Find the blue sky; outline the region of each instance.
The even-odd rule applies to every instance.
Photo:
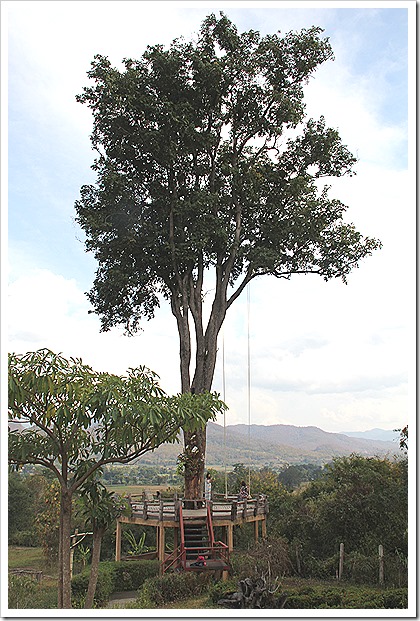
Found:
[[[314,117],[323,114],[359,159],[356,178],[335,181],[331,193],[349,206],[348,218],[365,234],[381,238],[385,247],[350,276],[348,286],[303,278],[287,283],[262,279],[252,284],[250,314],[252,385],[252,423],[314,425],[329,431],[361,430],[379,427],[390,429],[406,425],[413,403],[413,386],[415,299],[415,213],[414,166],[410,172],[408,154],[414,154],[414,143],[409,141],[407,109],[414,92],[407,70],[409,27],[413,36],[415,25],[415,2],[350,3],[328,2],[321,7],[315,2],[281,3],[73,2],[2,2],[2,27],[8,35],[8,170],[8,211],[8,252],[7,329],[7,349],[22,352],[46,346],[69,355],[80,356],[93,367],[120,373],[137,364],[147,364],[161,376],[164,389],[171,393],[179,390],[176,323],[165,306],[137,337],[129,339],[118,330],[99,335],[99,320],[88,313],[89,305],[84,294],[93,284],[95,260],[84,252],[83,235],[74,222],[74,204],[82,184],[94,182],[90,144],[91,120],[89,111],[74,99],[88,83],[86,74],[95,53],[107,55],[115,66],[125,57],[140,57],[147,44],[167,43],[181,35],[191,38],[208,12],[223,10],[241,31],[252,28],[265,33],[323,26],[335,52],[335,60],[321,67],[307,88],[307,113]],[[224,331],[228,423],[247,422],[246,354],[247,350],[247,307],[244,295],[229,312]],[[215,389],[222,390],[221,363],[215,375]]]

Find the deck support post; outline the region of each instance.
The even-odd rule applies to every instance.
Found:
[[[266,518],[264,515],[264,519],[263,519],[261,524],[262,528],[262,537],[264,540],[267,536],[267,531]]]
[[[255,543],[259,542],[258,541],[259,533],[259,522],[257,519],[254,523],[254,533]]]
[[[227,542],[229,553],[233,552],[234,547],[233,546],[233,525],[229,525],[227,526],[228,532]]]
[[[117,562],[121,560],[121,536],[122,526],[121,522],[117,519],[116,528],[116,538],[115,557],[115,561],[118,561]]]
[[[158,558],[160,562],[163,562],[165,557],[165,532],[164,527],[161,523],[158,527]]]

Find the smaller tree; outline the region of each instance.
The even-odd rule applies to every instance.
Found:
[[[23,355],[9,354],[9,422],[20,423],[20,429],[9,430],[9,463],[17,468],[24,464],[37,464],[49,469],[60,483],[59,571],[58,608],[71,608],[70,557],[70,541],[73,494],[107,463],[127,464],[163,443],[177,441],[180,427],[191,430],[204,428],[206,422],[226,406],[214,395],[207,394],[194,395],[190,393],[169,398],[160,387],[156,374],[145,368],[130,369],[126,377],[95,372],[79,359],[66,359],[45,348]]]
[[[85,608],[92,608],[93,606],[98,577],[102,538],[107,530],[114,524],[115,520],[127,510],[127,504],[118,496],[108,491],[104,485],[98,481],[91,478],[85,482],[80,491],[82,503],[82,507],[80,513],[85,519],[86,526],[90,525],[93,530],[93,546],[91,567],[88,588],[85,601]]]

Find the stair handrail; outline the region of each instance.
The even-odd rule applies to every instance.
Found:
[[[207,527],[209,535],[209,542],[212,549],[213,549],[214,545],[214,536],[212,520],[211,511],[211,504],[207,502]]]
[[[180,540],[181,538],[180,546],[180,550],[181,554],[184,554],[185,550],[185,544],[184,523],[182,507],[182,503],[179,507],[179,515],[180,535]]]

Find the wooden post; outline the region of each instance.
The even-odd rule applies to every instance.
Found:
[[[147,520],[148,518],[147,511],[148,507],[148,503],[146,499],[144,497],[143,504],[143,519]]]
[[[384,550],[382,545],[379,545],[379,584],[382,585],[384,584]]]
[[[262,521],[262,537],[264,540],[267,536],[267,532],[266,519],[264,516],[264,519]]]
[[[158,558],[160,562],[163,562],[165,557],[165,532],[164,527],[162,524],[158,526]]]
[[[340,554],[339,565],[338,580],[341,580],[343,572],[344,562],[344,543],[340,543]]]
[[[159,508],[159,520],[162,521],[163,521],[163,501],[161,498]]]
[[[257,520],[255,520],[254,525],[254,534],[256,544],[258,542],[259,530],[259,521]]]
[[[231,520],[233,521],[236,519],[237,515],[237,501],[233,501],[232,503],[231,510]]]
[[[229,552],[230,554],[233,550],[234,549],[233,544],[233,525],[229,525],[227,526],[228,532],[228,541],[227,543]]]
[[[179,520],[180,512],[180,509],[182,505],[182,501],[177,499],[176,499],[174,503],[174,507],[175,519],[178,523]]]
[[[122,526],[121,522],[117,519],[116,530],[116,540],[115,557],[115,561],[118,561],[117,562],[121,560],[121,536]]]

